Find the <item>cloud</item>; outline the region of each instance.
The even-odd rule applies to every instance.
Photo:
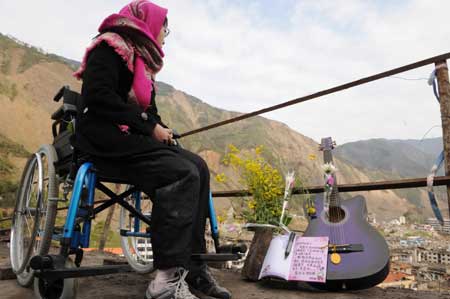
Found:
[[[169,8],[169,22],[172,34],[167,38],[165,67],[158,78],[215,106],[230,110],[246,112],[262,108],[392,68],[450,51],[450,26],[443,26],[450,10],[450,1],[437,0],[431,5],[427,0],[377,1],[349,0],[283,1],[167,0],[154,2]],[[284,122],[300,132],[317,140],[324,136],[331,135],[340,142],[376,137],[397,138],[419,138],[431,127],[440,123],[439,107],[425,81],[411,81],[390,78],[264,115]],[[84,50],[104,17],[120,8],[129,1],[65,1],[16,1],[0,2],[0,31],[10,33],[27,42],[70,58],[81,59]],[[427,77],[433,68],[429,66],[399,76],[410,78]],[[439,130],[432,130],[433,135],[439,134]]]

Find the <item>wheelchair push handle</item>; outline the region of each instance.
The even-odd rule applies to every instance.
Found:
[[[70,87],[67,85],[61,88],[54,97],[53,100],[56,102],[60,102],[63,98],[63,103],[61,107],[51,115],[51,119],[56,120],[56,121],[60,120],[68,113],[75,117],[78,107],[82,106],[82,100],[81,95],[74,91],[71,91]]]
[[[60,100],[63,96],[66,90],[70,90],[70,87],[67,85],[66,85],[62,87],[54,97],[54,99],[53,97],[54,102],[59,102]]]

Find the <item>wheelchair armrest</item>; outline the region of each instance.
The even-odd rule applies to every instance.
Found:
[[[61,120],[66,113],[76,115],[77,111],[77,107],[74,105],[68,104],[64,104],[60,107],[59,107],[57,111],[56,111],[51,115],[51,119],[56,121]]]
[[[51,115],[51,119],[54,120],[59,120],[63,117],[64,113],[64,110],[62,105],[61,107],[59,107],[57,111],[56,111]]]

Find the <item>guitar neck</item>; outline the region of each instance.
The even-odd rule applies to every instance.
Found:
[[[327,163],[333,163],[333,158],[331,150],[324,150],[323,152],[324,162]]]
[[[339,192],[337,186],[336,177],[333,173],[334,181],[334,182],[331,194],[330,195],[330,206],[339,207],[340,205],[340,201]]]

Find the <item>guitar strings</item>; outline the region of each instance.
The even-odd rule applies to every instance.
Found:
[[[341,245],[345,244],[345,232],[343,226],[342,221],[345,217],[345,212],[341,208],[341,204],[340,197],[338,194],[336,175],[332,173],[333,179],[333,184],[330,191],[326,192],[324,196],[326,196],[324,203],[328,204],[328,209],[326,215],[330,223],[329,228],[330,243],[337,245]],[[332,155],[331,150],[324,150],[324,157],[325,163],[333,163],[333,159]]]
[[[345,231],[343,227],[343,222],[345,215],[345,213],[341,207],[341,200],[339,195],[338,194],[338,190],[336,190],[336,194],[338,206],[339,224],[341,236],[341,241],[340,239],[341,245],[345,244]]]
[[[333,206],[332,210],[333,216],[333,220],[335,221],[334,225],[336,228],[335,230],[337,234],[337,243],[341,245],[345,243],[345,233],[343,228],[343,224],[341,223],[344,217],[343,210],[341,210],[341,205],[340,198],[338,194],[336,175],[332,175],[334,176],[334,184],[332,192]]]

